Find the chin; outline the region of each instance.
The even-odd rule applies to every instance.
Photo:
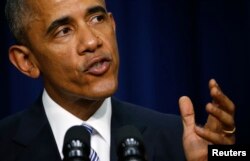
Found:
[[[118,84],[117,81],[113,81],[115,82],[103,82],[98,85],[95,85],[93,89],[89,91],[89,96],[90,94],[92,98],[96,100],[99,99],[104,99],[111,96],[116,92]]]

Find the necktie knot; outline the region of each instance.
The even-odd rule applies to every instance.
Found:
[[[93,132],[94,128],[89,125],[85,124],[82,125],[86,128],[85,129],[91,134],[89,135],[93,134]]]

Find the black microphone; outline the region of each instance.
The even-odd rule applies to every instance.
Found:
[[[74,126],[70,128],[69,128],[66,133],[65,135],[63,147],[63,153],[64,157],[63,161],[90,161],[89,157],[90,151],[90,135],[88,131],[82,126]]]
[[[117,134],[116,141],[117,145],[117,149],[118,161],[147,161],[146,158],[145,149],[142,136],[138,130],[134,127],[129,125],[123,126],[125,127],[120,128]]]

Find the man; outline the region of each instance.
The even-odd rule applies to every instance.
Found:
[[[119,62],[115,30],[115,23],[111,13],[107,12],[104,0],[8,0],[6,10],[11,29],[18,43],[9,48],[9,58],[13,65],[24,74],[32,78],[43,77],[45,88],[41,97],[32,107],[23,112],[10,117],[0,122],[0,158],[4,161],[23,161],[32,160],[40,161],[48,160],[55,161],[63,159],[62,148],[64,135],[68,128],[75,125],[87,124],[93,127],[95,132],[91,139],[91,146],[97,153],[101,161],[117,160],[114,138],[119,128],[125,125],[131,124],[140,130],[144,139],[148,160],[152,161],[179,160],[184,160],[184,155],[188,161],[200,161],[207,160],[207,144],[235,144],[234,105],[222,92],[215,80],[210,80],[209,85],[213,102],[208,104],[206,108],[209,116],[205,127],[199,127],[195,125],[193,105],[188,97],[181,97],[179,101],[183,125],[182,131],[181,120],[176,116],[157,113],[134,105],[122,102],[111,97],[117,88],[117,78]]]

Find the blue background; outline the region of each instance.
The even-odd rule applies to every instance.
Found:
[[[249,117],[250,63],[250,0],[107,0],[108,10],[113,12],[117,25],[117,32],[121,62],[119,80],[119,89],[116,94],[118,98],[153,109],[161,112],[179,114],[178,103],[179,97],[183,95],[189,95],[194,102],[197,120],[197,124],[203,124],[206,119],[205,106],[207,102],[211,100],[208,88],[208,81],[211,77],[216,79],[226,94],[235,102],[237,109],[236,117],[237,131],[237,144],[243,144],[250,143],[248,128],[250,121]],[[23,75],[10,64],[8,58],[8,48],[13,41],[6,22],[4,18],[4,5],[5,1],[1,0],[0,51],[0,80],[1,84],[0,91],[0,118],[2,118],[27,108],[38,96],[43,88],[41,79],[34,80]]]

